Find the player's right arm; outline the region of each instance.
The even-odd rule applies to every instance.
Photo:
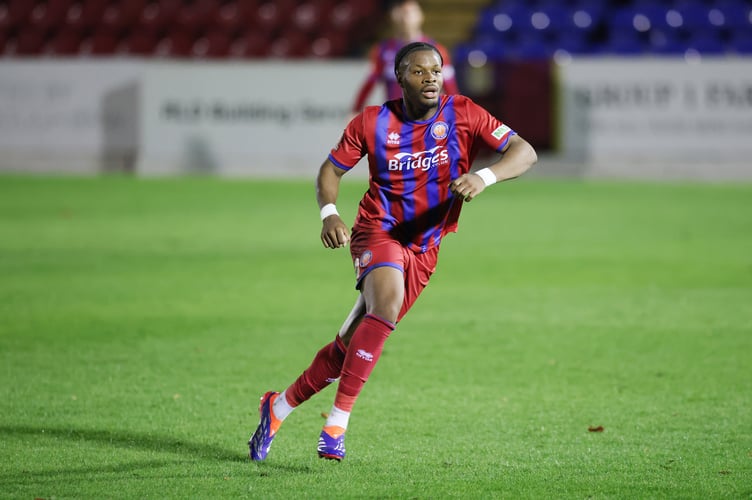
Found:
[[[319,208],[322,209],[326,206],[335,204],[338,196],[340,183],[342,176],[347,172],[333,164],[331,160],[327,158],[320,167],[316,183],[316,192]],[[325,248],[337,248],[345,246],[349,243],[350,237],[350,233],[348,228],[341,218],[338,213],[333,213],[323,218],[322,225],[321,239]]]

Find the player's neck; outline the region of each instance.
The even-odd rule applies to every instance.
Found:
[[[403,111],[408,121],[426,121],[433,117],[438,112],[438,105],[426,107],[409,103],[403,99]]]

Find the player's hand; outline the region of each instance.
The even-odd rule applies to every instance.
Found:
[[[321,235],[321,239],[325,248],[338,248],[346,246],[350,240],[350,235],[349,230],[338,214],[334,214],[327,217],[323,220],[323,225]]]
[[[470,201],[484,190],[486,186],[482,178],[474,173],[467,173],[459,177],[450,183],[449,187],[450,191],[457,197],[462,199],[467,202]]]

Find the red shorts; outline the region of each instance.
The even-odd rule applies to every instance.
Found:
[[[414,303],[429,281],[436,268],[439,248],[434,246],[423,253],[416,253],[405,247],[386,233],[354,231],[350,243],[350,249],[357,277],[356,288],[360,289],[362,279],[372,270],[378,267],[388,266],[400,270],[403,274],[405,289],[404,301],[397,320],[401,319]]]

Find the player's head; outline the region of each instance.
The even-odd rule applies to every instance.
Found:
[[[440,65],[443,66],[443,59],[441,54],[435,46],[426,42],[412,42],[402,47],[397,53],[395,57],[394,68],[394,72],[398,80],[400,79],[400,74],[409,64],[409,55],[415,52],[422,51],[433,51],[438,58]]]
[[[408,110],[418,112],[412,113],[419,116],[432,108],[438,106],[440,93],[443,85],[442,69],[443,61],[440,53],[436,47],[424,42],[415,42],[402,47],[395,57],[395,73],[398,83],[402,87],[405,104]]]
[[[422,9],[419,3],[415,0],[395,0],[390,5],[390,17],[395,34],[401,37],[406,38],[417,36],[421,33],[424,17]]]

